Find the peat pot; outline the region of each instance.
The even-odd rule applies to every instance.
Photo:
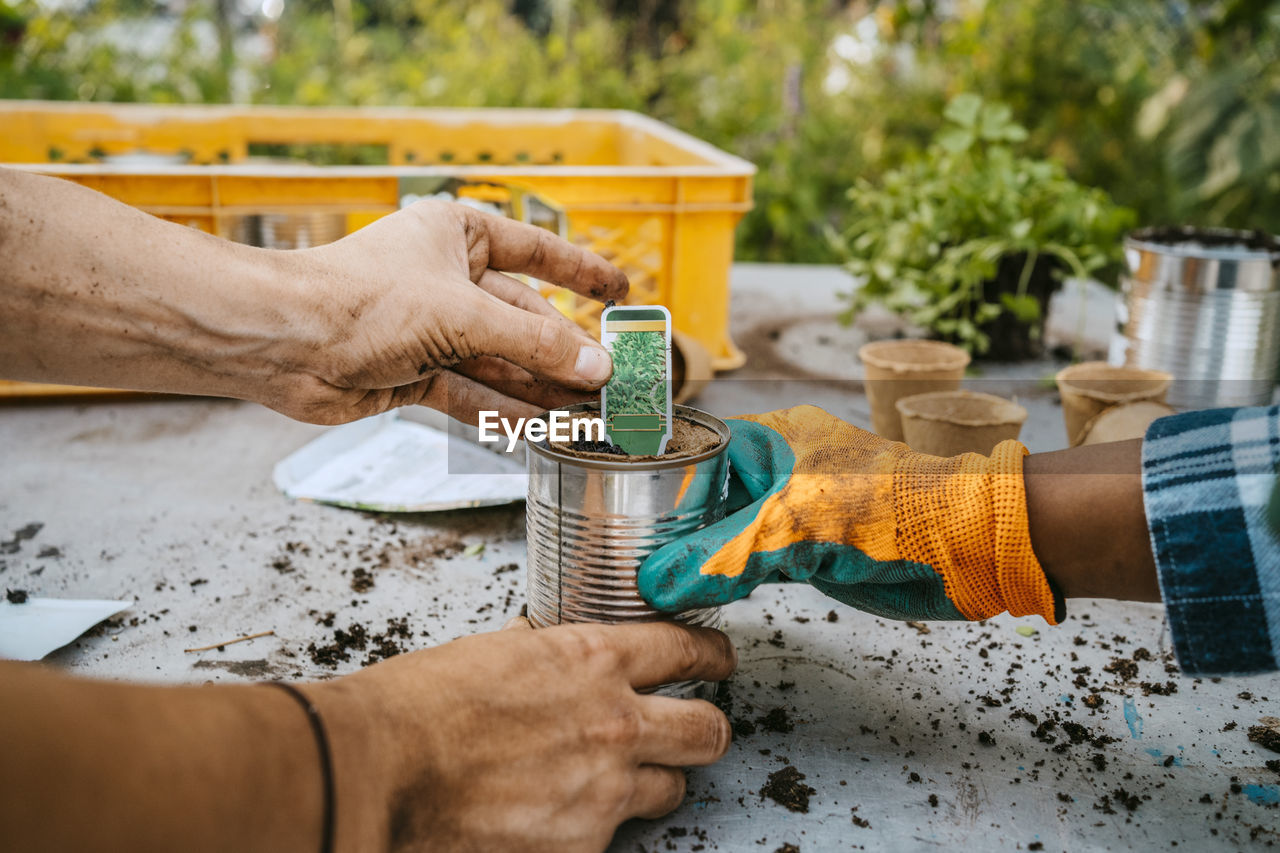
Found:
[[[723,518],[727,497],[729,428],[719,418],[686,406],[674,406],[674,420],[694,424],[702,445],[672,451],[677,438],[674,434],[666,455],[658,457],[632,457],[580,452],[548,441],[528,442],[527,459],[529,478],[527,509],[528,573],[528,617],[535,628],[564,623],[622,623],[668,619],[699,626],[720,627],[720,608],[697,609],[668,615],[653,609],[639,596],[636,573],[645,558],[664,544]],[[684,697],[707,694],[711,690],[697,681],[659,686],[654,693]],[[565,408],[570,413],[598,415],[598,404],[581,404]]]

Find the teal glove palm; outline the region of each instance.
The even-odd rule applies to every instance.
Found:
[[[659,549],[644,562],[639,573],[639,591],[655,608],[670,611],[723,604],[744,597],[762,582],[805,581],[839,601],[884,617],[900,619],[981,619],[1008,609],[1019,615],[1038,613],[1054,623],[1054,601],[1042,569],[1031,552],[1021,471],[1024,448],[1016,442],[1003,442],[989,459],[972,453],[946,460],[912,452],[903,444],[884,440],[813,407],[799,408],[731,420],[729,512],[726,519]]]

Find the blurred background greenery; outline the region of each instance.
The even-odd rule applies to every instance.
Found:
[[[1059,161],[1072,179],[1105,190],[1146,224],[1186,223],[1280,230],[1280,3],[1267,0],[1073,0],[890,0],[858,2],[820,0],[336,0],[0,0],[0,97],[128,101],[627,108],[649,114],[757,163],[756,207],[737,232],[739,259],[802,262],[836,261],[828,233],[847,224],[850,187],[916,160],[943,122],[944,104],[962,91],[1005,103],[1028,132],[1024,153]]]

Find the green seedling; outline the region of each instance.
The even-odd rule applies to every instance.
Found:
[[[616,306],[606,308],[601,317],[601,339],[613,358],[613,375],[601,393],[601,410],[610,442],[630,455],[658,455],[662,453],[671,434],[671,385],[670,380],[671,318],[666,308],[659,306]]]

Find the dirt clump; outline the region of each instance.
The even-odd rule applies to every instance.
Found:
[[[412,633],[409,628],[407,617],[387,619],[387,630],[373,635],[362,623],[352,623],[345,629],[334,629],[332,642],[321,645],[313,642],[308,645],[306,652],[313,663],[333,669],[341,662],[351,661],[353,652],[367,652],[361,663],[366,666],[402,653],[408,650],[397,641],[411,639]]]
[[[374,587],[375,583],[373,575],[366,569],[362,567],[358,567],[353,570],[350,586],[353,592],[361,593],[366,592]]]
[[[23,604],[28,601],[29,595],[26,590],[18,589],[19,590],[8,589],[6,592],[6,600],[12,604]]]
[[[809,813],[809,797],[816,793],[815,789],[801,782],[807,777],[794,766],[789,765],[781,769],[769,774],[767,782],[760,790],[761,799],[769,798],[793,812]]]
[[[1163,684],[1148,682],[1140,682],[1140,687],[1144,696],[1156,695],[1167,696],[1177,692],[1177,685],[1172,681],[1167,681]]]
[[[756,722],[764,731],[774,733],[789,733],[793,731],[794,725],[786,709],[782,707],[776,707],[761,717],[757,718]]]
[[[1122,658],[1115,658],[1103,668],[1104,670],[1112,673],[1124,681],[1131,681],[1137,678],[1138,674],[1138,668],[1137,663],[1130,659]]]
[[[1274,752],[1280,753],[1280,723],[1271,725],[1264,725],[1250,726],[1248,730],[1248,739],[1264,748]]]

